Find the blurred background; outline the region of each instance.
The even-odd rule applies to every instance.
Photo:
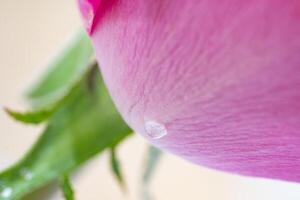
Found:
[[[62,45],[67,38],[81,26],[75,0],[0,0],[0,106],[18,109],[25,109],[21,98],[22,94],[32,81],[36,79],[43,70],[44,65]],[[300,200],[300,185],[276,181],[241,177],[210,170],[194,165],[174,156],[165,154],[159,164],[152,183],[152,190],[157,200],[198,200],[202,199],[209,200]],[[139,193],[137,189],[140,182],[144,157],[147,147],[146,142],[136,134],[125,142],[118,151],[122,163],[126,181],[130,191],[124,195],[111,174],[107,155],[105,154],[92,160],[74,174],[72,178],[77,200],[120,200],[124,199],[133,200],[139,200]],[[21,158],[36,139],[43,127],[35,127],[25,126],[10,119],[1,108],[0,115],[0,170],[3,170]],[[55,185],[45,189],[41,193],[33,195],[30,199],[47,200],[63,200],[62,194]]]

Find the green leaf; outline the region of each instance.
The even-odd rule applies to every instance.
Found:
[[[60,107],[70,90],[88,70],[90,70],[91,66],[93,51],[91,44],[84,30],[80,29],[68,45],[59,53],[54,62],[53,62],[48,66],[48,70],[29,92],[26,97],[29,102],[34,109],[24,112],[19,112],[9,109],[5,109],[8,114],[16,120],[24,123],[37,124],[44,122],[49,119],[56,110]]]
[[[60,181],[61,188],[63,192],[65,199],[66,200],[75,200],[74,193],[69,177],[70,176],[63,176]]]
[[[155,171],[155,169],[156,169],[162,154],[162,152],[158,149],[152,146],[150,146],[148,150],[146,158],[145,167],[144,166],[145,171],[143,172],[142,181],[142,187],[141,189],[142,199],[146,200],[150,200],[153,199],[153,195],[151,193],[150,188],[150,184]]]
[[[65,101],[72,92],[70,92],[74,89],[74,85],[76,85],[76,81],[72,86],[73,87],[69,88],[68,93],[64,94],[64,96],[61,96],[59,100],[58,98],[57,101],[52,103],[52,105],[50,105],[46,106],[41,109],[34,110],[23,112],[19,112],[11,110],[12,109],[5,108],[6,113],[10,115],[14,119],[23,123],[34,124],[39,124],[46,121],[63,105]],[[89,69],[90,71],[93,67],[96,68],[97,66],[96,62],[92,65],[90,65],[85,67],[87,71],[87,72],[81,74],[81,78],[85,76],[88,72]],[[56,72],[59,73],[59,72],[60,71]]]
[[[113,148],[121,141],[131,134],[131,130],[122,119],[115,108],[105,87],[97,67],[94,67],[76,84],[72,88],[62,104],[51,117],[45,130],[34,146],[24,158],[14,166],[0,174],[0,200],[12,200],[19,199],[25,195],[58,178],[65,174],[69,174],[76,169],[87,160],[106,149]]]
[[[80,29],[80,30],[74,37],[66,47],[55,57],[54,62],[50,63],[48,67],[48,70],[42,77],[27,93],[26,97],[32,107],[36,110],[42,110],[45,108],[53,107],[53,103],[54,104],[66,95],[73,86],[88,69],[89,64],[93,62],[93,49],[90,41],[84,30]]]
[[[123,190],[124,191],[126,191],[126,187],[125,182],[123,177],[120,163],[118,159],[114,148],[112,148],[110,152],[111,153],[110,158],[111,169],[113,173],[119,184]]]
[[[144,185],[148,185],[151,181],[151,179],[153,175],[161,157],[162,153],[161,151],[153,146],[150,146],[147,153],[146,161],[145,166],[145,170],[143,174],[143,181]]]
[[[5,108],[6,113],[16,120],[24,123],[33,124],[38,124],[43,122],[49,119],[52,114],[54,113],[55,109],[51,107],[47,109],[35,111],[30,111],[24,112],[24,113],[11,110],[12,109]]]

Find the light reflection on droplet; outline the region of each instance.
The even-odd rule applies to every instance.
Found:
[[[31,180],[33,178],[33,174],[29,169],[25,168],[23,169],[21,169],[20,172],[21,176],[26,180]]]
[[[0,197],[4,198],[8,198],[11,197],[11,196],[13,192],[12,188],[8,187],[4,188],[0,193]]]
[[[168,133],[168,132],[165,126],[164,125],[159,123],[155,121],[147,121],[145,124],[145,129],[148,136],[153,139],[158,139],[163,137],[167,135]]]

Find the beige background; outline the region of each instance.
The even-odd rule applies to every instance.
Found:
[[[26,87],[40,72],[44,63],[50,58],[58,47],[81,25],[74,0],[0,0],[0,107],[7,106],[20,109],[24,108],[20,96]],[[293,200],[300,199],[300,185],[273,181],[239,177],[209,170],[193,165],[171,155],[165,155],[154,178],[152,188],[158,200],[258,200]],[[129,189],[129,194],[124,196],[121,192],[110,173],[106,154],[91,161],[75,174],[73,179],[77,200],[103,200],[140,199],[137,191],[142,167],[143,155],[146,149],[146,142],[138,136],[134,136],[121,146],[120,155]],[[37,137],[41,128],[24,126],[9,119],[1,109],[0,114],[0,170],[2,170],[20,158]],[[43,191],[48,194],[52,193],[47,197],[31,197],[31,199],[43,199],[62,200],[61,193],[54,187]]]

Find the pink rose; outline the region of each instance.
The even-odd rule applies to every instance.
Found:
[[[79,0],[80,7],[92,40],[103,75],[111,94],[120,112],[131,127],[157,146],[198,164],[217,169],[245,175],[256,176],[300,182],[300,0],[250,0],[246,1],[234,0],[159,0],[155,1],[143,0]]]

